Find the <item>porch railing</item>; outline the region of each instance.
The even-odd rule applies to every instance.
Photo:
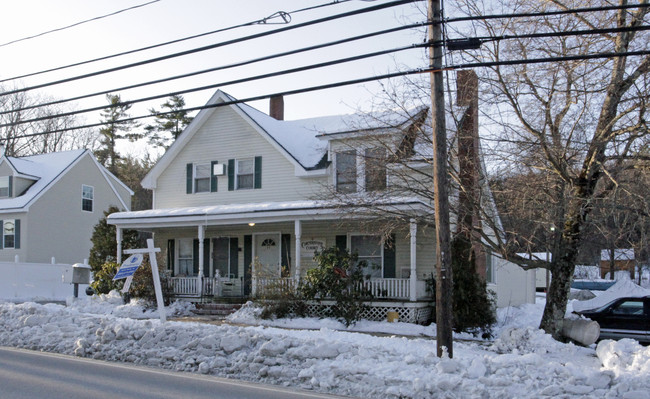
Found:
[[[198,281],[197,277],[173,277],[170,279],[174,295],[181,296],[199,296],[198,285]]]
[[[410,279],[371,279],[363,283],[364,289],[372,293],[373,297],[379,299],[392,299],[409,300],[411,291],[410,283]],[[298,284],[296,278],[253,278],[254,295],[269,294],[277,294],[283,292],[291,291],[295,290]],[[423,283],[418,285],[418,293],[420,287]]]
[[[363,284],[364,288],[370,292],[374,298],[381,299],[404,299],[408,300],[410,297],[410,279],[372,279],[364,282]]]
[[[241,294],[241,279],[215,278],[205,277],[201,279],[194,276],[189,277],[173,277],[170,279],[171,285],[174,295],[179,296],[191,297],[210,296],[236,296]],[[198,289],[200,280],[202,283],[202,290]]]

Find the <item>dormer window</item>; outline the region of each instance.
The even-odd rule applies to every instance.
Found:
[[[357,175],[356,154],[355,150],[347,151],[336,153],[336,191],[342,193],[351,193],[357,191]]]
[[[4,176],[0,177],[0,198],[7,198],[11,197],[11,176]]]

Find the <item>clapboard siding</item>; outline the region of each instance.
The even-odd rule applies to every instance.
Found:
[[[156,209],[178,207],[239,203],[250,203],[270,201],[286,201],[312,198],[321,186],[322,179],[296,177],[294,165],[265,138],[244,121],[237,113],[228,107],[224,107],[215,110],[212,115],[179,153],[158,178],[154,205]],[[249,158],[262,156],[262,189],[228,191],[228,182],[227,175],[219,176],[217,192],[193,194],[187,194],[185,188],[187,163],[208,163],[215,161],[226,164],[229,159]]]

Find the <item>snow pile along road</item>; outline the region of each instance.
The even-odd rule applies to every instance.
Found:
[[[649,398],[650,385],[650,352],[633,341],[603,341],[596,350],[558,343],[539,330],[528,328],[506,328],[494,343],[476,342],[456,342],[454,358],[437,359],[435,340],[382,337],[323,329],[314,331],[290,330],[268,327],[243,327],[182,322],[161,323],[156,319],[136,319],[132,316],[155,317],[155,313],[144,313],[138,305],[120,306],[111,297],[95,298],[89,303],[75,303],[71,306],[0,303],[0,345],[11,346],[193,372],[361,397],[386,398],[467,398],[556,397]]]

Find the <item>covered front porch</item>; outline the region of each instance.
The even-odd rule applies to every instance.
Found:
[[[418,302],[432,300],[425,281],[432,276],[435,256],[431,233],[412,220],[388,240],[379,232],[368,228],[368,223],[356,220],[354,210],[347,210],[345,214],[333,204],[321,201],[299,201],[295,202],[228,205],[116,213],[109,216],[108,222],[117,226],[118,261],[121,262],[123,229],[132,229],[153,232],[156,246],[161,248],[163,257],[159,263],[164,264],[170,276],[169,283],[175,296],[194,300],[235,297],[254,298],[275,289],[293,290],[309,269],[315,267],[314,252],[327,247],[336,246],[354,252],[373,266],[368,272],[370,278],[364,284],[376,301]],[[389,206],[415,209],[422,205],[418,200],[402,200]]]

